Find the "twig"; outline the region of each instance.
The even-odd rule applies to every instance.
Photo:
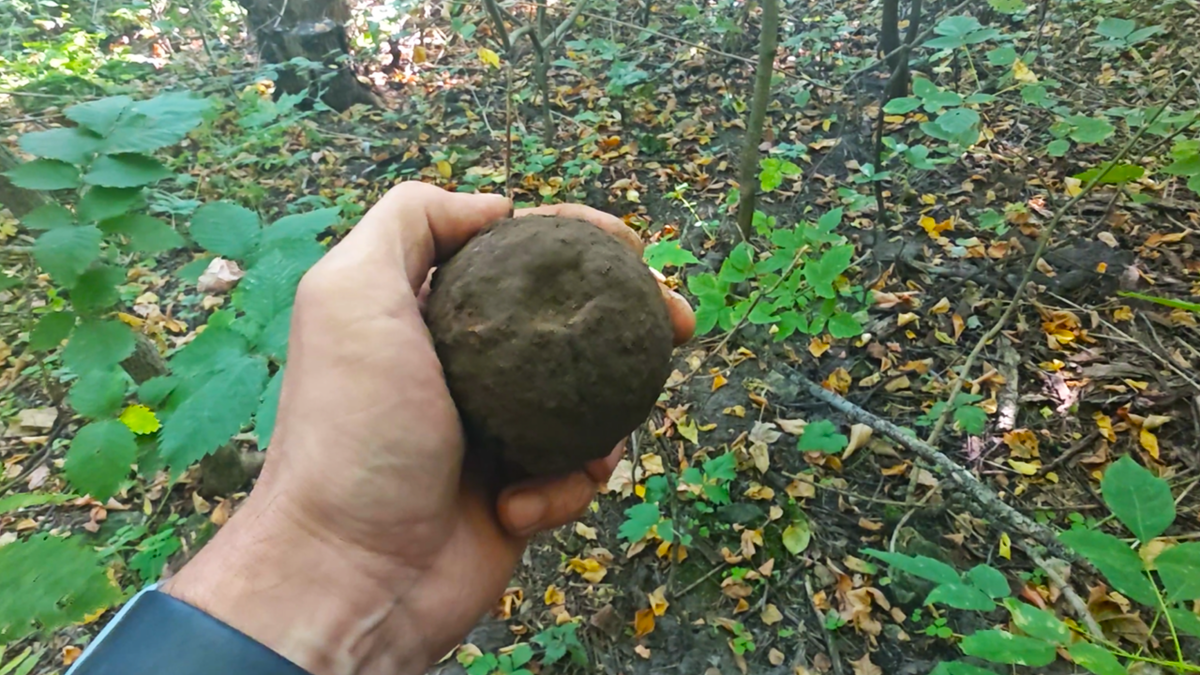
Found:
[[[1106,320],[1101,318],[1100,323],[1110,330],[1119,335],[1121,339],[1135,345],[1140,349],[1157,360],[1178,375],[1198,392],[1200,392],[1200,383],[1187,373],[1165,357],[1150,349],[1141,341],[1134,338]],[[1063,297],[1053,293],[1047,293],[1052,297],[1080,311],[1087,311],[1085,308]]]
[[[704,582],[708,580],[719,572],[722,571],[727,563],[723,563],[716,566],[703,576],[673,596],[674,599],[681,597],[697,587]]]
[[[1077,563],[1087,564],[1084,560],[1058,543],[1056,535],[1051,529],[1032,520],[1003,501],[987,486],[982,483],[969,471],[952,460],[934,447],[904,429],[865,410],[842,397],[825,389],[793,370],[793,374],[801,386],[813,397],[831,406],[853,420],[863,423],[924,459],[939,473],[953,480],[962,491],[983,508],[984,512],[1003,525],[1040,543],[1056,556]]]
[[[1039,262],[1047,249],[1053,234],[1069,210],[1085,197],[1123,159],[1170,105],[1181,91],[1188,78],[1181,81],[1155,113],[1101,170],[1087,182],[1079,192],[1058,208],[1039,236],[1037,248],[1026,268],[1010,304],[998,320],[979,340],[968,356],[946,399],[946,404],[938,417],[926,442],[932,446],[936,444],[954,406],[954,402],[961,391],[970,371],[986,344],[996,337],[1012,317],[1021,303]]]
[[[1103,631],[1096,619],[1088,609],[1086,604],[1059,572],[1054,562],[1046,560],[1033,546],[1025,546],[1024,550],[1034,564],[1042,570],[1054,585],[1058,588],[1078,619],[1083,622],[1084,626],[1095,641],[1102,643],[1107,642]]]
[[[881,57],[881,58],[853,72],[841,86],[840,89],[844,90],[848,85],[860,76],[886,62],[903,51],[910,49],[916,42],[923,41],[932,34],[937,22],[931,22],[929,26],[917,36],[908,35],[904,44]],[[965,0],[948,11],[944,15],[953,15],[970,5],[970,0]]]
[[[495,0],[483,0],[484,7],[492,21],[500,40],[506,54],[511,54],[512,44],[499,8],[496,4]]]
[[[1056,469],[1087,449],[1101,436],[1099,430],[1094,430],[1053,460],[1039,468],[1034,477],[1039,478],[1043,477],[1052,471]]]
[[[505,196],[513,200],[512,181],[512,125],[513,119],[512,108],[513,88],[511,59],[506,57],[505,63],[506,83],[506,99],[505,103],[506,123],[505,152],[504,156],[505,164]]]

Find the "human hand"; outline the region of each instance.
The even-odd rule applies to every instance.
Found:
[[[501,595],[530,536],[573,520],[593,499],[597,482],[608,479],[622,449],[574,474],[506,486],[495,501],[479,477],[463,473],[464,436],[422,316],[420,299],[433,265],[448,258],[485,225],[509,215],[510,201],[499,196],[453,194],[422,183],[403,183],[393,189],[302,279],[295,304],[287,364],[275,430],[263,473],[249,498],[214,540],[161,588],[246,633],[316,675],[418,673],[450,650]],[[579,205],[558,205],[517,212],[558,214],[586,219],[641,251],[641,241],[616,217]],[[689,339],[695,319],[685,300],[663,287],[679,344]]]

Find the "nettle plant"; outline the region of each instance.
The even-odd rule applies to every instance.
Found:
[[[588,664],[587,651],[578,638],[579,622],[572,621],[543,630],[532,638],[531,643],[518,644],[497,654],[481,653],[476,650],[460,649],[455,659],[464,667],[468,675],[533,675],[527,667],[537,656],[542,667],[556,666],[568,657],[572,665],[585,668]],[[540,654],[535,651],[535,646],[540,649]]]
[[[240,263],[245,274],[232,296],[232,308],[213,313],[203,331],[164,361],[154,343],[133,327],[141,322],[117,311],[126,293],[127,270],[159,254],[191,248],[186,237],[167,222],[145,213],[147,188],[175,174],[151,153],[179,142],[202,121],[209,102],[186,94],[167,94],[140,102],[121,95],[68,107],[63,114],[78,125],[27,134],[18,139],[22,149],[38,157],[7,173],[18,187],[52,192],[74,208],[52,202],[27,214],[22,224],[39,234],[32,249],[35,261],[51,280],[46,306],[28,334],[27,347],[32,352],[51,352],[42,363],[64,367],[53,374],[70,383],[67,401],[84,423],[70,441],[63,469],[73,489],[103,502],[130,484],[133,469],[146,478],[166,466],[175,478],[251,424],[263,448],[270,438],[283,370],[292,302],[301,276],[325,252],[315,235],[339,221],[337,207],[284,217],[264,228],[255,212],[228,202],[201,205],[192,215],[189,238],[209,253],[178,275],[198,274],[214,255]],[[0,587],[28,589],[0,599],[0,642],[77,620],[120,599],[123,593],[106,579],[104,556],[73,541],[37,535],[0,548]],[[161,553],[175,534],[161,529],[135,550]],[[145,559],[129,561],[146,580],[156,577],[161,565]],[[47,575],[44,570],[61,568],[68,572]]]
[[[1093,564],[1104,576],[1113,590],[1148,609],[1153,614],[1150,631],[1165,625],[1169,656],[1150,656],[1142,650],[1130,653],[1104,635],[1093,635],[1076,624],[1067,624],[1052,612],[1013,598],[1009,581],[1002,572],[988,565],[978,565],[963,575],[945,562],[931,558],[869,549],[864,552],[897,570],[935,584],[922,605],[941,605],[962,611],[991,612],[1003,607],[1015,632],[999,629],[982,630],[959,636],[947,623],[937,627],[933,633],[942,638],[956,638],[963,653],[995,664],[1043,667],[1053,663],[1064,651],[1075,664],[1097,675],[1127,675],[1134,663],[1153,664],[1183,672],[1200,672],[1193,651],[1189,657],[1182,643],[1189,635],[1200,640],[1200,617],[1186,604],[1200,599],[1200,542],[1176,543],[1169,539],[1159,539],[1176,519],[1176,508],[1169,484],[1126,456],[1108,467],[1101,482],[1102,497],[1114,516],[1141,543],[1135,549],[1117,536],[1080,526],[1060,534],[1060,541]],[[996,675],[992,670],[961,661],[941,662],[934,672],[939,675]]]
[[[847,282],[844,275],[852,265],[854,246],[835,232],[843,217],[843,208],[828,211],[815,224],[805,221],[792,228],[780,227],[775,217],[756,212],[754,218],[755,230],[770,243],[760,253],[747,241],[735,246],[716,273],[709,272],[688,275],[687,288],[698,299],[696,333],[703,336],[717,327],[728,332],[744,320],[752,324],[769,325],[775,341],[782,341],[797,333],[818,336],[827,331],[834,338],[854,337],[862,333],[861,315],[868,301],[865,289]],[[673,239],[646,247],[645,258],[652,267],[681,266],[698,263],[698,259]]]

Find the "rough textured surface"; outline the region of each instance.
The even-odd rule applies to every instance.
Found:
[[[655,280],[637,255],[609,234],[586,221],[540,216],[499,221],[470,241],[456,256],[435,272],[426,316],[451,393],[462,415],[472,449],[498,456],[534,475],[579,470],[586,461],[603,457],[647,417],[669,373],[672,338],[670,319]]]

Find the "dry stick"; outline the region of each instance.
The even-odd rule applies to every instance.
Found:
[[[811,396],[829,405],[853,420],[868,425],[875,431],[891,439],[931,464],[935,470],[954,481],[963,492],[984,509],[986,513],[1005,526],[1042,544],[1057,557],[1074,562],[1086,562],[1078,556],[1061,545],[1051,529],[1034,521],[1000,499],[992,489],[978,480],[972,473],[952,460],[936,448],[896,425],[869,412],[840,396],[827,390],[793,370],[794,375]]]
[[[1041,554],[1032,547],[1023,547],[1026,553],[1034,564],[1044,571],[1053,584],[1057,586],[1078,619],[1082,621],[1093,640],[1102,644],[1107,643],[1103,630],[1082,599],[1051,562],[1046,560]]]
[[[935,445],[953,408],[953,404],[976,361],[987,343],[994,339],[1013,316],[1025,295],[1026,289],[1037,269],[1037,264],[1042,258],[1057,227],[1068,211],[1090,192],[1128,153],[1153,125],[1179,94],[1188,79],[1184,79],[1175,88],[1164,103],[1155,113],[1119,151],[1078,193],[1057,209],[1039,237],[1037,248],[1026,268],[1010,304],[998,320],[976,344],[968,356],[946,399],[946,405],[939,416],[926,442],[931,446]]]
[[[1122,340],[1135,345],[1167,367],[1178,375],[1199,393],[1200,385],[1193,377],[1166,358],[1145,346],[1143,342],[1134,338],[1106,320],[1100,319],[1101,324],[1118,334]],[[1087,309],[1063,297],[1053,293],[1047,294],[1081,311],[1087,311]]]

